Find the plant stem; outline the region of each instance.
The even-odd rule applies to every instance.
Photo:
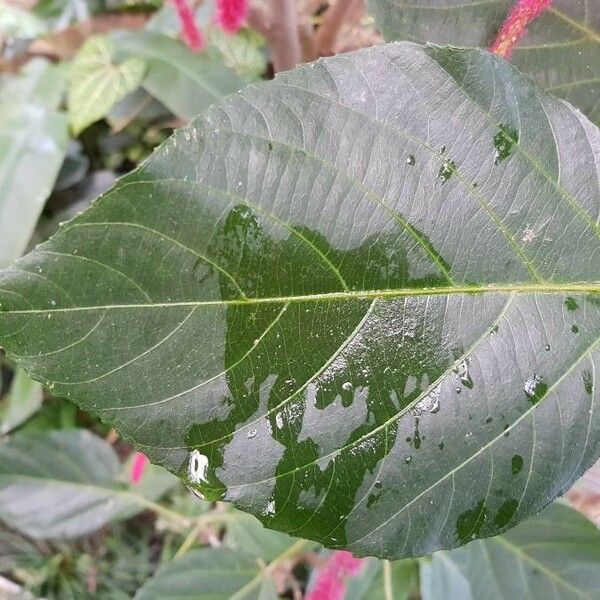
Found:
[[[128,495],[136,502],[145,508],[154,512],[158,515],[179,525],[185,527],[189,527],[192,522],[188,517],[150,500],[136,494],[128,492],[122,492],[123,495]]]
[[[317,51],[320,56],[328,56],[334,54],[334,46],[338,35],[346,21],[360,10],[363,5],[363,0],[337,0],[326,12],[321,26],[319,27],[317,35]]]
[[[193,527],[184,541],[173,557],[174,560],[181,558],[188,552],[194,543],[202,529],[213,524],[222,523],[235,518],[234,514],[227,512],[228,513],[217,514],[211,513],[207,515],[203,515],[197,519],[195,526]]]
[[[277,557],[254,578],[244,586],[231,596],[229,600],[239,600],[247,596],[247,594],[260,584],[264,578],[268,576],[282,563],[286,560],[297,555],[304,547],[310,543],[308,540],[299,540]]]
[[[392,579],[391,564],[389,560],[384,560],[383,563],[384,594],[386,600],[393,600],[393,588]]]
[[[270,42],[271,53],[274,71],[279,72],[291,69],[301,62],[302,54],[300,41],[297,11],[294,0],[271,0],[271,13],[272,21],[268,38]]]

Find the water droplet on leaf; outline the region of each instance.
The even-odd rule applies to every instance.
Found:
[[[511,153],[514,144],[518,142],[518,132],[514,129],[501,124],[498,133],[494,136],[493,141],[495,152],[494,164],[497,165],[508,157]]]

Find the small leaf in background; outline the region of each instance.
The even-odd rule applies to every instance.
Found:
[[[260,79],[267,69],[267,57],[265,51],[265,42],[262,36],[248,29],[241,30],[235,35],[229,34],[217,28],[213,27],[208,30],[209,41],[222,53],[226,65],[236,71],[240,76],[249,81]]]
[[[112,33],[110,38],[119,56],[123,57],[140,56],[148,66],[142,85],[148,92],[177,116],[185,120],[190,120],[223,97],[243,87],[244,82],[235,72],[224,65],[223,59],[216,50],[199,53],[191,53],[183,44],[164,35],[146,31],[125,32],[121,31]]]
[[[554,504],[543,512],[521,524],[509,532],[496,537],[471,543],[463,548],[435,553],[430,562],[423,561],[421,571],[423,600],[505,600],[509,598],[527,598],[531,600],[545,600],[552,598],[567,600],[600,598],[600,531],[584,517],[572,509],[560,504]]]
[[[238,511],[232,511],[233,518],[227,521],[227,527],[224,542],[227,546],[247,553],[268,562],[274,559],[300,540],[283,533],[267,529],[254,516]]]
[[[115,103],[140,86],[143,79],[146,66],[144,60],[135,57],[127,58],[118,64],[112,61],[113,44],[106,36],[96,36],[87,40],[78,53],[73,62],[69,78],[69,90],[68,103],[70,120],[74,133],[78,134],[92,123],[104,117]]]
[[[346,581],[347,588],[344,600],[414,600],[419,597],[419,561],[410,559],[391,562],[374,558],[363,559],[364,565],[359,575]]]
[[[168,475],[169,480],[158,486],[156,480],[144,486],[144,477],[134,489],[120,482],[121,467],[116,454],[110,445],[85,430],[68,430],[37,434],[19,435],[0,445],[0,517],[5,523],[34,538],[47,539],[76,537],[92,532],[111,521],[129,517],[145,509],[171,486],[174,478]]]
[[[41,407],[43,399],[43,390],[41,384],[30,379],[22,369],[17,369],[13,378],[10,389],[7,395],[0,400],[0,434],[6,434],[19,426],[32,416]]]
[[[195,600],[232,600],[239,592],[239,598],[258,600],[261,581],[260,577],[261,569],[255,558],[251,555],[229,549],[211,548],[205,548],[191,551],[183,557],[161,566],[155,575],[136,593],[135,600],[179,600],[186,597]],[[246,593],[242,594],[255,580],[257,584]]]
[[[0,0],[0,40],[10,38],[34,38],[45,33],[47,28],[44,22],[34,14],[16,5],[5,0]]]
[[[43,59],[36,59],[27,63],[18,75],[0,75],[0,267],[8,266],[25,251],[45,202],[50,194],[62,164],[68,145],[67,116],[58,110],[65,88],[64,67],[51,65]]]

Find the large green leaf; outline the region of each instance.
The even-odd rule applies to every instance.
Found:
[[[155,461],[182,475],[209,499],[225,499],[258,516],[268,527],[362,554],[395,557],[424,554],[497,533],[538,511],[576,479],[599,455],[596,373],[600,338],[599,131],[577,111],[541,91],[506,62],[480,50],[449,50],[404,43],[371,49],[307,65],[227,98],[173,137],[143,165],[40,248],[0,275],[0,343],[30,374],[115,426]]]
[[[126,486],[120,480],[120,467],[117,456],[111,446],[84,430],[71,430],[17,436],[8,442],[0,443],[0,518],[9,525],[34,538],[67,538],[80,536],[91,532],[114,520],[126,518],[151,506],[152,500],[161,496],[172,484],[171,478],[150,473],[154,486],[149,490],[143,478],[139,486]]]
[[[65,87],[62,69],[50,65],[42,59],[30,61],[18,76],[0,75],[0,267],[6,267],[25,251],[45,202],[52,189],[67,149],[68,141],[66,116],[57,110]]]
[[[190,120],[210,105],[226,95],[243,87],[243,81],[233,70],[225,66],[223,59],[213,52],[193,53],[181,43],[163,35],[146,31],[136,32],[114,32],[111,37],[119,55],[144,58],[148,67],[143,83],[145,89],[176,115],[185,120]]]
[[[594,525],[581,515],[568,507],[556,504],[537,516],[520,525],[506,534],[487,540],[474,542],[461,549],[433,554],[431,564],[424,563],[421,570],[423,600],[504,600],[508,598],[520,598],[533,600],[555,598],[562,600],[592,599],[600,597],[600,533]]]
[[[595,122],[600,124],[600,4],[595,0],[554,0],[551,8],[529,26],[527,35],[517,46],[511,58],[512,62],[540,83],[543,87],[573,103]],[[514,3],[514,0],[486,0],[482,2],[465,2],[461,0],[424,0],[408,3],[403,0],[369,0],[369,7],[387,40],[406,40],[465,46],[489,47]]]

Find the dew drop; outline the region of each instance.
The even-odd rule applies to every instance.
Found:
[[[257,434],[257,430],[255,429],[250,429],[247,433],[247,437],[248,439],[252,439],[256,437]]]
[[[203,482],[207,483],[207,475],[209,463],[208,458],[197,450],[194,450],[190,452],[188,460],[188,475],[191,482],[198,484]]]
[[[584,382],[584,388],[587,394],[592,395],[594,386],[593,381],[592,373],[588,370],[584,370],[582,374],[583,384]]]
[[[453,161],[446,159],[443,163],[438,173],[438,178],[442,179],[442,184],[449,180],[454,173],[456,169],[456,165]]]
[[[529,400],[533,404],[537,404],[545,395],[548,389],[547,385],[544,381],[542,377],[534,373],[524,384],[524,390]]]
[[[408,464],[412,462],[412,456],[410,455],[405,458],[405,463]]]
[[[518,132],[514,129],[501,124],[498,133],[494,136],[493,143],[495,150],[495,155],[494,164],[497,165],[508,157],[511,153],[514,144],[518,142]]]
[[[414,166],[416,161],[414,155],[408,155],[406,159],[406,163],[410,166]]]
[[[571,328],[572,333],[576,334],[579,333],[579,327],[575,324],[573,324]]]
[[[281,412],[279,412],[278,414],[277,412],[275,419],[277,428],[280,429],[282,429],[284,424],[283,417]]]
[[[351,392],[353,389],[353,384],[350,382],[344,382],[342,385],[342,389],[348,392]]]
[[[459,363],[455,369],[455,372],[461,384],[465,387],[469,389],[473,389],[474,384],[469,372],[469,359],[465,359]]]

